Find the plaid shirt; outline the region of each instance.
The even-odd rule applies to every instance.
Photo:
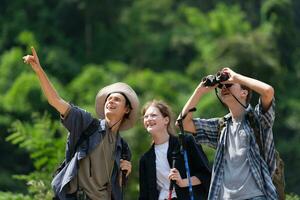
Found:
[[[255,117],[259,121],[260,127],[260,134],[264,149],[264,160],[260,155],[259,147],[256,142],[253,130],[248,121],[245,132],[249,135],[250,139],[249,148],[247,154],[247,158],[249,162],[250,170],[259,188],[265,195],[268,200],[278,200],[276,189],[272,182],[271,175],[275,172],[276,162],[272,128],[275,117],[275,101],[273,98],[272,104],[267,112],[263,112],[261,102],[257,104],[254,111]],[[216,149],[216,153],[214,163],[209,195],[208,199],[210,200],[223,199],[219,196],[221,187],[223,183],[225,154],[227,131],[227,126],[222,129],[220,137],[219,134],[219,118],[205,119],[195,118],[193,120],[196,130],[195,140],[199,143],[206,144]],[[231,114],[227,114],[224,119],[228,122],[231,118]],[[250,104],[246,110],[247,113],[252,110]]]

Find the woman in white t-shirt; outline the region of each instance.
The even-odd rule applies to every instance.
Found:
[[[172,199],[179,199],[181,200],[190,199],[188,188],[188,179],[187,179],[183,156],[180,152],[180,144],[178,138],[176,137],[172,113],[168,105],[161,101],[154,100],[145,104],[144,108],[142,110],[144,128],[149,132],[153,139],[153,143],[149,150],[141,157],[139,166],[140,188],[139,200],[162,200],[169,199],[170,193]],[[193,189],[194,199],[206,199],[208,192],[211,172],[208,166],[207,158],[202,149],[202,147],[197,145],[194,139],[191,135],[186,135],[185,139],[187,146],[187,150],[190,173]],[[172,193],[169,192],[171,179],[174,182]],[[173,157],[175,157],[175,168],[172,168]]]

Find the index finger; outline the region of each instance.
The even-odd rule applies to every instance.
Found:
[[[35,47],[31,47],[32,53],[35,58],[38,58],[37,54],[34,48]]]

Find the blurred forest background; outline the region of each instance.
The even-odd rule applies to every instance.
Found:
[[[238,72],[267,82],[275,88],[277,109],[274,131],[275,143],[285,162],[286,190],[289,199],[299,199],[300,189],[300,90],[300,0],[157,0],[36,0],[32,1],[18,0],[0,0],[0,170],[0,199],[50,200],[53,194],[50,185],[53,171],[63,159],[67,132],[60,123],[58,114],[47,102],[42,93],[37,79],[31,68],[22,62],[22,56],[30,53],[30,46],[35,46],[42,65],[61,96],[66,100],[86,109],[94,114],[94,101],[97,91],[105,85],[118,81],[128,82],[137,92],[142,104],[154,98],[167,101],[177,115],[203,76],[216,73],[222,66],[228,66]],[[127,200],[138,199],[138,158],[150,147],[150,138],[139,121],[134,129],[123,133],[133,152],[133,169],[125,195]],[[197,114],[206,117],[223,116],[226,112],[213,93],[206,96],[198,107]],[[211,148],[204,147],[211,160],[213,160],[214,152]],[[253,102],[257,101],[256,95]]]

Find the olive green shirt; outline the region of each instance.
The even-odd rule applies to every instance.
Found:
[[[109,187],[111,183],[111,176],[113,169],[115,157],[116,134],[109,131],[108,129],[107,132],[99,145],[84,159],[80,160],[79,165],[79,174],[78,172],[79,187],[83,189],[87,195],[91,200],[111,200],[111,195]],[[71,181],[69,193],[74,193],[77,189],[77,177]]]

